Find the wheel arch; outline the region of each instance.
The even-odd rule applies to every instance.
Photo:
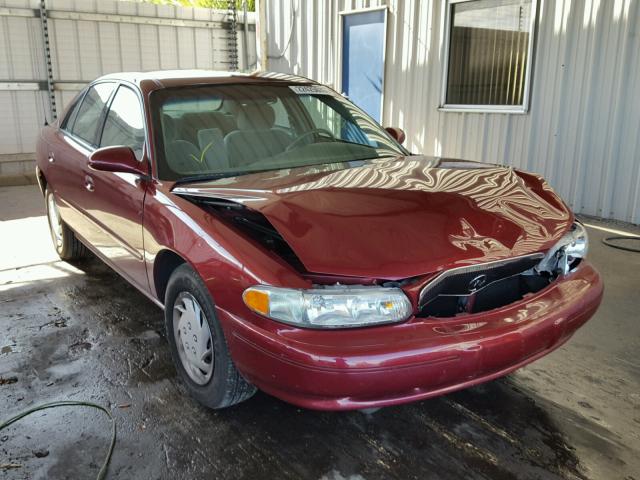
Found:
[[[42,194],[44,196],[47,186],[47,181],[43,171],[37,166],[36,167],[36,178],[40,189]]]
[[[188,262],[180,255],[172,250],[164,249],[159,252],[156,256],[153,265],[153,280],[154,286],[158,300],[163,304],[167,286],[170,278],[175,269],[184,264],[188,264]]]

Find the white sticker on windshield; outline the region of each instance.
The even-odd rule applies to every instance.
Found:
[[[323,85],[292,85],[288,87],[295,93],[299,95],[333,95],[334,93],[330,88]]]

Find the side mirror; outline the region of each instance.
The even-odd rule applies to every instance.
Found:
[[[395,127],[386,127],[385,129],[387,133],[399,143],[401,144],[405,141],[406,137],[405,133],[402,129]]]
[[[133,151],[130,147],[122,146],[108,146],[96,150],[89,156],[89,167],[95,170],[113,172],[126,173],[130,173],[147,177],[148,175],[144,168],[144,164],[138,161]]]

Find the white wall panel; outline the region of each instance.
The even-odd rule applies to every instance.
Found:
[[[227,34],[220,23],[226,20],[226,12],[204,9],[155,5],[147,3],[107,0],[47,0],[54,81],[81,84],[89,82],[101,75],[114,72],[181,68],[186,69],[194,68],[224,70],[229,69]],[[0,81],[19,81],[38,82],[46,81],[45,64],[40,19],[32,15],[32,11],[39,9],[39,0],[0,0],[0,8],[19,8],[22,15],[0,15]],[[44,120],[45,107],[48,115],[47,93],[43,91],[0,91],[0,154],[29,154],[35,152],[35,138]],[[248,17],[249,25],[249,66],[243,65],[243,32],[238,29],[239,69],[255,67],[255,15],[251,12]],[[59,114],[76,95],[76,91],[56,90],[56,100]],[[120,18],[95,17],[95,14],[129,16],[131,21],[124,21]],[[171,25],[155,25],[153,19],[173,21]]]
[[[439,111],[443,63],[442,0],[329,0],[325,1],[269,0],[267,13],[269,44],[269,70],[303,75],[331,85],[336,85],[337,24],[339,11],[388,4],[388,20],[383,124],[402,127],[407,133],[407,147],[416,152],[506,164],[543,174],[573,209],[582,213],[640,223],[640,0],[540,0],[530,108],[528,114],[458,113]],[[291,43],[286,46],[291,31]]]

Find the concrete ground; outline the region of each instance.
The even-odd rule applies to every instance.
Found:
[[[640,255],[603,246],[604,228],[625,229],[620,225],[591,221],[591,259],[605,277],[606,295],[598,314],[559,350],[508,377],[443,397],[375,412],[323,413],[302,410],[260,393],[247,402],[223,411],[208,411],[187,397],[175,374],[163,330],[162,314],[159,309],[96,259],[72,265],[57,260],[49,239],[41,195],[32,187],[0,187],[0,421],[39,403],[57,400],[90,400],[110,407],[117,422],[118,439],[107,478],[254,478],[352,480],[385,478],[590,479],[640,479]],[[65,407],[31,415],[0,433],[0,478],[91,478],[96,475],[109,441],[109,422],[102,413],[90,409]]]

